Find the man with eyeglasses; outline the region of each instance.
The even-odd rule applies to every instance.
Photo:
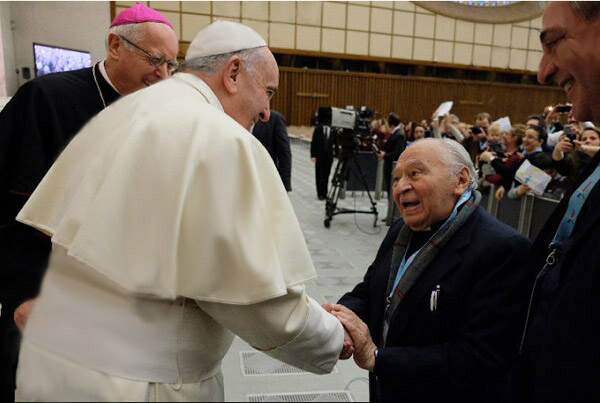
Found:
[[[107,39],[107,54],[105,59],[90,68],[41,76],[24,84],[0,114],[0,302],[2,309],[0,320],[0,398],[4,401],[14,401],[14,370],[18,353],[19,333],[13,321],[13,312],[18,305],[36,296],[50,251],[49,238],[15,221],[15,217],[63,149],[88,120],[119,98],[168,77],[177,65],[178,40],[171,24],[159,12],[138,4],[119,13],[112,22]],[[16,318],[21,321],[27,316],[31,303],[26,303],[16,311]]]

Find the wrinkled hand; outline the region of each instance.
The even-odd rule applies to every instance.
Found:
[[[32,309],[36,301],[34,298],[23,303],[15,310],[14,315],[14,320],[19,330],[23,332],[27,322]]]
[[[344,327],[344,338],[343,347],[339,357],[342,360],[346,360],[350,358],[354,352],[353,340],[351,336],[348,331]],[[334,304],[329,303],[325,303],[321,305],[327,312],[332,313],[333,308]]]
[[[377,348],[373,342],[367,325],[353,312],[342,305],[335,304],[331,313],[339,319],[349,333],[352,338],[354,349],[354,359],[356,364],[362,368],[371,371],[374,369],[375,362],[375,358],[374,354]]]

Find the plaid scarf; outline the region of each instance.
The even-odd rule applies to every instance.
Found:
[[[436,232],[425,244],[418,253],[400,280],[391,298],[386,300],[386,309],[384,315],[384,321],[382,335],[383,347],[385,344],[390,323],[400,303],[412,287],[445,245],[458,232],[473,213],[481,199],[481,195],[478,191],[474,190],[470,199],[463,205],[454,219],[447,225]],[[395,243],[392,257],[391,268],[387,287],[386,296],[390,295],[399,267],[406,252],[413,231],[405,223],[399,233]]]

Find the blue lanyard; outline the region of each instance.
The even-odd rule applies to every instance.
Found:
[[[415,252],[406,260],[406,252],[409,250],[405,251],[404,256],[400,265],[392,288],[389,297],[391,298],[401,279],[407,269],[414,260],[419,253],[427,243],[427,241],[420,249]],[[440,231],[448,225],[455,218],[457,214],[458,208],[469,200],[473,192],[469,189],[463,193],[457,202],[450,217],[446,220],[438,230],[431,236],[430,240]]]
[[[551,247],[562,247],[564,243],[570,236],[572,232],[579,214],[588,196],[597,183],[600,179],[600,165],[598,165],[592,173],[577,189],[570,197],[567,210],[561,221],[554,238],[551,243]]]

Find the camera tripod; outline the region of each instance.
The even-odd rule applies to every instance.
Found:
[[[329,228],[334,215],[355,213],[366,214],[372,214],[375,216],[373,226],[376,227],[377,223],[378,212],[374,201],[370,193],[366,179],[353,150],[343,150],[342,148],[334,173],[332,181],[332,186],[328,193],[325,209],[326,217],[324,221],[324,227]],[[337,205],[340,195],[340,193],[348,179],[350,167],[349,163],[351,157],[358,173],[358,178],[364,187],[366,191],[371,204],[370,210],[354,210],[342,208],[338,208]]]

